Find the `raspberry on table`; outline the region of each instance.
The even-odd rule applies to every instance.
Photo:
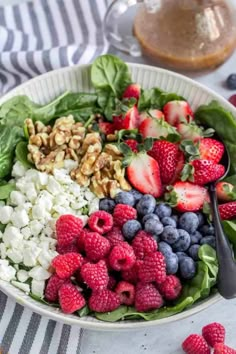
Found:
[[[87,285],[90,288],[95,291],[97,290],[101,290],[107,287],[109,279],[107,267],[105,261],[101,260],[99,262],[95,264],[89,263],[85,263],[81,268],[81,275],[84,281]]]
[[[132,284],[125,281],[120,281],[117,285],[115,289],[115,292],[119,295],[121,304],[125,304],[125,305],[129,306],[133,305],[135,296],[135,286]]]
[[[58,299],[58,293],[60,288],[67,280],[59,278],[57,274],[53,274],[49,279],[46,286],[45,291],[45,299],[50,302],[56,302]]]
[[[59,292],[59,300],[60,306],[63,312],[66,313],[72,313],[79,310],[83,307],[85,306],[86,302],[83,296],[79,291],[77,287],[70,283],[69,284],[65,284],[60,287]]]
[[[75,271],[79,269],[81,266],[83,262],[83,257],[78,253],[71,252],[73,253],[68,253],[61,255],[56,256],[52,261],[51,264],[54,269],[55,269],[56,273],[61,279],[65,279],[71,277]]]
[[[165,259],[162,253],[157,251],[158,252],[151,253],[145,256],[143,260],[143,263],[138,268],[138,277],[141,282],[146,283],[154,282],[154,281],[158,284],[160,284],[165,281],[166,277],[166,266]]]
[[[160,308],[163,304],[163,300],[162,297],[156,288],[153,284],[148,284],[138,283],[136,287],[135,300],[135,305],[134,305],[137,311],[148,311]]]
[[[203,337],[197,334],[192,334],[188,336],[182,344],[182,348],[185,353],[190,354],[210,354],[210,349],[207,343]]]
[[[128,205],[122,204],[117,204],[114,210],[113,215],[113,220],[115,225],[121,227],[125,224],[128,220],[137,219],[137,213],[136,209]]]
[[[56,224],[56,231],[57,241],[58,245],[62,246],[66,246],[73,242],[77,237],[83,227],[83,222],[80,218],[73,215],[62,215],[57,219]]]
[[[139,231],[136,235],[132,242],[132,246],[137,259],[142,259],[147,255],[156,251],[157,251],[158,247],[156,240],[149,234],[147,232],[143,231]]]
[[[106,257],[108,254],[110,250],[110,242],[104,237],[98,233],[94,232],[88,232],[84,240],[85,246],[86,256],[87,256],[89,260],[96,262]]]
[[[215,322],[214,322],[207,325],[202,328],[202,334],[204,338],[211,347],[214,347],[216,343],[224,343],[225,339],[225,329],[223,325],[219,323]]]
[[[73,242],[74,243],[72,243],[68,245],[63,245],[57,244],[56,247],[56,251],[60,254],[64,254],[73,252],[76,253],[78,252],[78,249],[77,244]]]
[[[122,270],[121,275],[122,279],[133,284],[136,284],[138,281],[138,267],[140,266],[140,262],[143,262],[141,261],[136,261],[132,267],[130,269],[126,270]]]
[[[160,284],[158,288],[163,297],[167,300],[174,300],[178,298],[182,290],[182,286],[180,281],[179,278],[173,275],[168,275],[163,283]]]
[[[92,311],[104,313],[102,312],[108,312],[112,311],[116,309],[120,306],[120,300],[119,295],[112,291],[107,289],[104,289],[104,290],[93,292],[88,301],[88,303],[89,307]]]
[[[100,234],[103,234],[111,230],[113,226],[113,217],[108,212],[101,210],[100,210],[91,214],[88,220],[88,224],[91,230]]]
[[[136,258],[133,249],[128,243],[124,242],[114,246],[109,255],[109,261],[110,265],[114,270],[118,271],[130,269],[134,264],[136,260]]]
[[[213,354],[236,354],[236,350],[227,346],[222,343],[218,343],[214,346],[214,350]]]
[[[124,237],[120,228],[116,227],[112,227],[114,228],[105,235],[105,236],[109,241],[112,247],[124,241],[125,241]]]

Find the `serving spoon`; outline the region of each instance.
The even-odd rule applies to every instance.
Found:
[[[224,143],[225,150],[224,154],[222,158],[221,162],[225,167],[225,172],[223,176],[217,180],[209,184],[209,193],[211,201],[212,209],[213,220],[215,228],[216,246],[216,252],[219,266],[217,284],[218,290],[222,297],[229,299],[236,297],[236,263],[234,259],[233,251],[228,239],[224,232],[222,227],[219,213],[217,197],[216,192],[216,184],[220,181],[224,179],[228,173],[230,166],[230,157],[227,148]],[[220,140],[217,136],[217,140],[221,141]]]

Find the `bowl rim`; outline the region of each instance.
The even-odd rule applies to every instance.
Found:
[[[7,282],[0,280],[0,290],[20,304],[41,315],[56,321],[71,325],[75,325],[89,329],[106,331],[132,329],[138,329],[160,325],[184,319],[206,309],[208,307],[222,299],[218,292],[205,299],[201,300],[189,308],[179,313],[169,317],[151,321],[130,321],[106,322],[95,319],[89,321],[89,316],[84,320],[74,315],[69,315],[63,314],[58,308],[58,314],[56,311],[50,312],[50,306],[38,302],[22,292],[22,296],[13,291],[17,289],[13,285]],[[138,68],[142,70],[148,70],[172,76],[183,82],[191,84],[214,97],[217,100],[227,109],[236,115],[236,108],[223,97],[215,91],[196,81],[181,74],[166,69],[144,64],[126,62],[129,67]],[[19,93],[18,91],[25,89],[33,83],[46,79],[59,73],[62,74],[73,71],[80,70],[89,69],[92,64],[84,64],[61,68],[42,74],[25,82],[11,90],[0,98],[0,104]],[[24,299],[23,295],[28,297]]]

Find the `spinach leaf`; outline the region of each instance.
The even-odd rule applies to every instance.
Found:
[[[221,222],[224,229],[225,233],[227,236],[229,240],[233,247],[235,258],[236,256],[236,220],[225,220]]]
[[[8,199],[8,196],[9,198],[11,192],[15,190],[16,186],[14,183],[10,183],[6,182],[5,183],[0,185],[0,200],[4,200]]]
[[[113,117],[112,118],[113,113],[116,109],[117,102],[117,98],[116,97],[112,91],[107,89],[108,90],[99,90],[97,91],[98,99],[98,104],[102,111],[108,121],[112,121]]]
[[[153,88],[151,89],[143,90],[141,94],[141,96],[138,103],[138,107],[139,111],[144,111],[152,108],[161,109],[162,109],[164,105],[170,101],[177,100],[185,100],[183,97],[178,95],[174,93],[167,93],[162,91],[158,88]]]
[[[21,162],[23,166],[27,168],[31,168],[35,166],[34,165],[28,161],[27,157],[28,153],[28,149],[27,147],[28,143],[24,141],[21,141],[17,144],[15,152],[17,160]]]
[[[34,293],[29,293],[29,296],[35,300],[46,305],[47,305],[58,308],[60,307],[58,303],[54,303],[48,302],[42,298],[38,296],[33,294]]]
[[[78,311],[77,310],[77,315],[78,313],[79,317],[83,317],[88,315],[90,312],[90,310],[88,306],[86,304],[83,308]]]
[[[16,126],[11,127],[3,125],[1,126],[0,127],[0,178],[3,178],[8,175],[11,171],[12,167],[15,148],[17,143],[22,139],[23,135],[23,130]]]

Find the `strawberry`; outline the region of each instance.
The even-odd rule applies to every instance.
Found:
[[[203,337],[197,334],[192,334],[188,336],[182,344],[182,348],[186,354],[210,354],[210,349]]]
[[[183,170],[182,179],[184,182],[187,178],[188,179],[196,184],[200,185],[204,185],[208,183],[212,182],[218,179],[223,176],[225,172],[225,168],[224,166],[220,164],[216,164],[209,160],[204,160],[196,159],[185,166],[185,169]]]
[[[182,140],[186,139],[188,140],[192,140],[193,142],[197,142],[201,140],[203,137],[203,132],[201,128],[194,123],[186,123],[182,122],[184,123],[178,123],[176,127],[178,132],[181,136]]]
[[[218,184],[217,182],[216,188],[217,198],[221,201],[227,202],[228,201],[236,200],[236,189],[231,183],[223,182],[219,182]]]
[[[189,182],[184,182],[180,181],[175,183],[169,192],[165,194],[165,199],[173,204],[177,210],[182,212],[189,211],[196,211],[202,209],[204,202],[209,200],[207,189],[203,187]],[[236,207],[235,210],[236,212]]]
[[[221,219],[224,220],[228,220],[234,218],[236,215],[236,201],[232,202],[230,202],[223,204],[219,205],[219,210]]]
[[[130,84],[125,90],[123,94],[122,98],[130,99],[131,98],[135,98],[138,102],[141,92],[141,86],[138,84],[133,83],[135,84]]]
[[[207,325],[202,328],[202,334],[204,338],[211,347],[213,347],[218,343],[224,343],[225,339],[225,329],[223,325],[219,323],[215,322],[214,322]]]
[[[158,119],[163,118],[164,118],[164,115],[162,111],[156,109],[152,109],[147,112],[142,112],[140,115],[140,125],[146,118],[150,118],[150,117]]]
[[[163,184],[167,184],[170,182],[174,175],[178,161],[177,159],[178,157],[178,147],[176,144],[163,140],[159,140],[161,141],[155,141],[152,148],[148,153],[153,158],[158,161],[159,166],[160,170],[161,180]]]
[[[158,138],[162,137],[166,138],[169,134],[173,134],[178,136],[178,133],[177,133],[175,128],[170,125],[163,119],[157,119],[150,117],[148,118],[147,118],[140,124],[139,131],[143,136],[145,138],[149,137]]]
[[[125,140],[125,144],[126,144],[130,147],[133,152],[138,152],[138,142],[136,140],[132,139],[127,139],[129,140]]]
[[[122,115],[118,116],[113,116],[113,123],[114,131],[119,130],[120,130],[124,129],[123,120],[123,119]]]
[[[223,155],[224,151],[224,145],[220,142],[217,140],[210,138],[205,138],[200,141],[199,146],[200,159],[203,159],[212,161],[215,163],[219,163]]]
[[[106,135],[113,134],[114,132],[114,125],[112,123],[106,122],[101,122],[97,125],[99,125],[99,131],[104,134]]]
[[[138,128],[139,124],[139,113],[136,106],[133,106],[126,112],[123,120],[123,129],[133,129]]]
[[[214,346],[214,350],[213,354],[236,354],[236,350],[227,346],[222,343],[218,343]]]
[[[176,181],[180,179],[181,173],[184,167],[185,162],[185,158],[184,153],[180,150],[178,150],[177,163],[175,171],[172,179],[169,183],[171,185],[175,183]]]
[[[135,155],[133,154],[126,157],[126,161],[130,165],[126,168],[127,176],[129,181],[133,186],[136,189],[140,192],[146,194],[150,194],[156,197],[160,197],[162,193],[162,187],[158,162],[150,156],[145,152],[141,152]]]
[[[165,119],[170,125],[175,126],[180,123],[183,118],[188,122],[190,121],[190,117],[193,117],[193,112],[191,108],[187,102],[185,101],[180,101],[174,100],[176,101],[171,101],[165,104],[163,108],[164,116],[165,114]]]

